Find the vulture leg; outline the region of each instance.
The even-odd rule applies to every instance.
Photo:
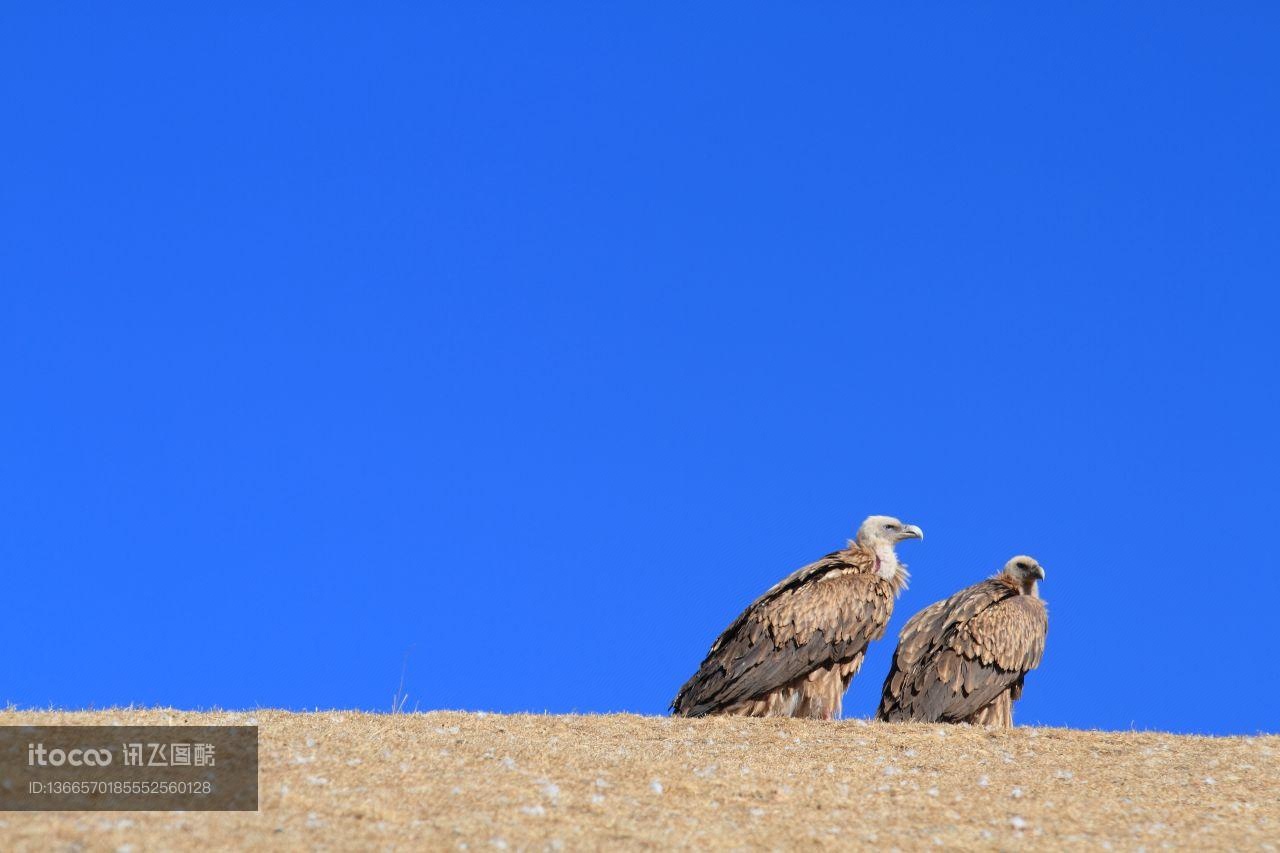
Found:
[[[839,712],[841,698],[843,691],[837,667],[833,666],[825,666],[815,670],[802,679],[799,684],[800,700],[794,715],[799,718],[830,720]]]
[[[862,664],[866,653],[859,653],[851,659],[822,667],[810,673],[799,682],[801,697],[795,716],[830,721],[841,715],[843,697]]]
[[[744,700],[716,712],[721,715],[761,718],[768,717],[789,717],[796,716],[796,709],[801,701],[801,689],[793,682],[759,697]]]
[[[1012,716],[1012,709],[1013,701],[1010,690],[1004,690],[994,700],[974,713],[964,721],[976,725],[990,726],[1000,728],[1009,728],[1013,727]]]

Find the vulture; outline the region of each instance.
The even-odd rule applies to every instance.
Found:
[[[697,672],[681,687],[670,708],[678,716],[732,715],[756,717],[798,717],[830,720],[840,714],[843,695],[862,664],[868,643],[883,636],[897,596],[908,582],[907,567],[896,558],[895,544],[907,539],[924,539],[920,528],[886,516],[867,517],[848,546],[794,572],[750,604],[715,641]]]
[[[1047,608],[1038,595],[1038,581],[1045,579],[1045,570],[1030,556],[1017,556],[1008,561],[1001,572],[928,607],[913,616],[902,630],[890,672],[884,684],[878,718],[887,721],[961,722],[1002,727],[1012,727],[1012,703],[1021,696],[1026,673],[1037,667],[1042,657],[1047,629]]]

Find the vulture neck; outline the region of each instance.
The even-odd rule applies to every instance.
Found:
[[[895,544],[877,540],[872,542],[858,543],[862,549],[873,554],[875,558],[875,573],[883,580],[889,583],[893,588],[895,593],[900,592],[907,587],[909,576],[906,565],[900,561],[896,555]]]
[[[1038,582],[1034,579],[1029,579],[1024,582],[1020,582],[1015,578],[1003,573],[997,576],[997,579],[1010,588],[1022,595],[1038,598]]]

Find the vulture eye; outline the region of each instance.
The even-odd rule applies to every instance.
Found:
[[[1028,569],[1028,565],[1024,562],[1019,562],[1016,564],[1018,569],[1024,570]]]
[[[886,525],[886,528],[890,530],[894,530],[898,529],[898,525],[890,523]]]

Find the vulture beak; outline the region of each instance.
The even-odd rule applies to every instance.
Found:
[[[903,540],[913,538],[923,540],[924,536],[923,532],[920,527],[913,525],[905,525],[902,529],[898,539]]]
[[[1045,579],[1046,575],[1045,571],[1043,567],[1037,564],[1032,570],[1032,575],[1037,578],[1041,580]]]

